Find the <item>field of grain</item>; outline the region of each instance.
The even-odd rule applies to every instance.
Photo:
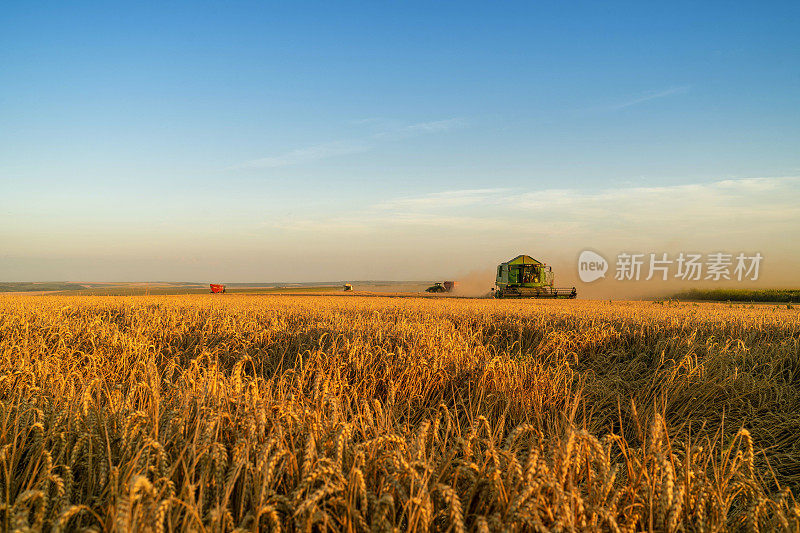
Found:
[[[517,301],[250,295],[113,296],[0,296],[0,526],[1,530],[206,531],[546,531],[582,530],[635,531],[799,530],[800,511],[794,497],[800,485],[800,312],[787,306],[569,301]]]

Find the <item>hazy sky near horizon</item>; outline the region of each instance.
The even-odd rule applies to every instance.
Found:
[[[521,252],[541,257],[566,271],[583,248],[613,255],[620,251],[762,252],[768,282],[793,283],[800,259],[800,3],[796,2],[624,3],[253,3],[13,3],[0,9],[0,281],[85,280],[301,281],[454,277],[490,267]]]

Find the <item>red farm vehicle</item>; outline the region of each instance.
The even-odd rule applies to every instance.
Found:
[[[210,284],[211,293],[225,293],[226,291],[226,286],[223,284],[212,284],[214,283]]]

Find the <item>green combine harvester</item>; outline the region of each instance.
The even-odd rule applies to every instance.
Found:
[[[553,288],[554,276],[551,267],[527,255],[520,255],[509,261],[497,266],[496,287],[493,291],[496,298],[576,298],[577,294],[576,288]]]

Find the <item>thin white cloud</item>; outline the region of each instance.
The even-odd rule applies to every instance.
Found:
[[[387,127],[365,139],[336,141],[318,144],[296,149],[282,154],[251,160],[229,167],[232,170],[268,168],[274,168],[302,164],[328,158],[366,152],[374,148],[377,141],[396,141],[420,135],[444,132],[464,126],[466,122],[459,118],[451,118],[442,120],[423,122],[398,126]],[[354,121],[355,124],[368,124],[381,122],[380,118],[367,118]]]
[[[379,139],[399,140],[420,135],[444,132],[465,127],[467,123],[463,118],[453,118],[442,120],[422,122],[407,125],[388,127],[372,136]]]
[[[327,158],[365,152],[370,148],[368,144],[358,141],[338,141],[336,142],[324,143],[293,150],[283,154],[248,161],[234,167],[240,169],[273,168],[305,163]]]
[[[444,228],[456,230],[463,230],[484,231],[488,230],[499,231],[507,227],[507,223],[501,220],[471,216],[415,212],[390,212],[366,211],[349,215],[326,217],[317,217],[304,219],[282,220],[263,224],[264,228],[279,229],[283,231],[310,233],[321,235],[333,232],[340,233],[371,234],[377,230],[382,231],[387,228],[398,230],[413,228]]]
[[[402,128],[402,131],[411,132],[419,132],[428,133],[446,131],[465,126],[466,122],[464,119],[458,118],[451,119],[425,122],[413,124]]]
[[[385,210],[415,208],[436,208],[473,205],[480,204],[495,203],[498,199],[500,194],[508,190],[504,188],[486,188],[484,189],[473,189],[444,191],[416,197],[412,197],[398,198],[382,202],[376,205],[376,208]]]
[[[724,180],[713,182],[655,187],[636,187],[605,189],[593,191],[567,190],[551,190],[524,193],[508,200],[508,205],[521,210],[581,218],[586,217],[598,217],[630,221],[641,220],[643,224],[668,224],[672,227],[689,224],[703,230],[702,222],[717,224],[724,220],[737,226],[746,219],[756,224],[768,220],[800,220],[800,177],[777,177]]]
[[[690,86],[677,86],[657,91],[652,91],[622,102],[608,106],[604,109],[611,110],[620,110],[654,100],[685,93],[689,91]]]
[[[383,119],[379,117],[366,117],[359,119],[355,119],[348,121],[352,124],[357,125],[374,124],[383,122]]]
[[[691,238],[695,235],[717,235],[721,237],[746,234],[772,237],[789,228],[800,225],[800,176],[744,179],[654,187],[632,187],[589,190],[569,189],[550,189],[535,191],[489,188],[444,191],[425,195],[386,200],[369,207],[342,215],[294,221],[287,225],[279,224],[283,229],[322,232],[355,230],[363,234],[412,226],[445,229],[456,232],[497,233],[498,238],[523,238],[527,235],[580,237],[597,236],[602,239],[611,236],[621,236],[626,239],[665,238]],[[505,229],[515,228],[510,235]]]

